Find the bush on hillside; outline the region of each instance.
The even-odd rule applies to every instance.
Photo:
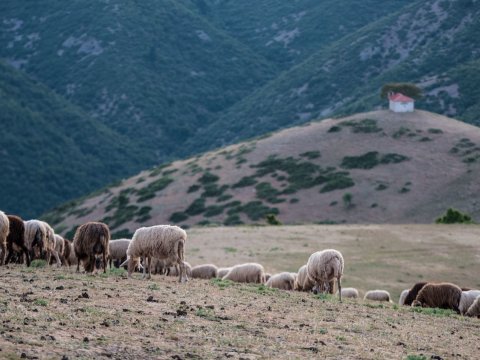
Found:
[[[459,223],[466,224],[470,224],[474,223],[470,215],[463,213],[458,210],[451,208],[449,208],[444,215],[438,218],[434,221],[438,224],[454,224]]]

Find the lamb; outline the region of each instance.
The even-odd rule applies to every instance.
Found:
[[[148,266],[148,274],[147,278],[151,279],[151,268],[152,258],[164,259],[171,262],[174,265],[179,265],[180,269],[179,280],[181,282],[188,281],[184,259],[185,244],[187,237],[186,232],[178,226],[164,225],[156,225],[158,226],[143,227],[136,230],[127,250],[127,260],[121,266],[128,263],[128,277],[130,278],[134,269],[135,263],[141,257],[147,258],[144,268],[143,279],[146,275],[146,269]]]
[[[109,251],[110,232],[108,227],[106,224],[99,222],[89,222],[78,227],[74,236],[74,250],[77,260],[77,272],[79,272],[80,263],[82,263],[86,272],[94,272],[96,269],[96,259],[97,255],[102,255],[104,273],[106,273],[108,251]]]
[[[478,297],[477,297],[466,313],[467,316],[474,317],[480,317],[480,296]]]
[[[169,276],[179,276],[179,271],[178,266],[171,266],[173,267],[169,267],[166,275]],[[190,264],[188,262],[184,261],[186,272],[187,277],[192,277],[192,268]]]
[[[465,314],[476,299],[476,298],[480,296],[480,290],[470,290],[468,291],[462,291],[461,297],[460,300],[459,305],[458,307],[461,315],[465,315]]]
[[[9,225],[9,233],[7,237],[7,245],[8,255],[4,264],[8,264],[15,252],[20,252],[20,256],[24,255],[28,266],[30,266],[30,257],[28,249],[25,243],[25,226],[23,221],[20,217],[12,215],[8,215]]]
[[[217,277],[219,278],[223,278],[228,272],[231,268],[232,267],[225,267],[223,268],[219,268],[217,272]]]
[[[55,243],[54,248],[58,255],[62,264],[65,264],[66,260],[64,256],[65,248],[65,241],[63,237],[57,234],[54,235]]]
[[[403,290],[400,296],[399,301],[399,305],[405,305],[405,301],[407,296],[408,296],[410,289],[407,289]]]
[[[66,257],[68,265],[70,266],[73,265],[77,265],[78,263],[77,257],[76,257],[74,249],[74,245],[73,241],[68,241],[67,239],[66,243],[68,243],[69,250],[65,251],[68,252],[70,252],[69,253],[68,257]]]
[[[416,298],[412,303],[412,306],[417,306],[437,308],[450,309],[459,312],[458,308],[462,292],[461,288],[454,284],[448,283],[438,283],[440,284],[427,283],[419,292]]]
[[[298,271],[297,276],[295,283],[295,290],[300,291],[311,291],[314,285],[315,285],[313,281],[312,280],[308,278],[307,271],[307,265],[303,265]]]
[[[207,279],[209,279],[216,278],[218,274],[218,267],[212,264],[204,264],[202,265],[198,265],[193,267],[192,270],[192,278]]]
[[[355,288],[351,288],[352,287],[348,288],[343,288],[342,291],[342,297],[349,298],[355,298],[353,299],[359,298],[359,293],[357,289]]]
[[[342,255],[339,251],[332,249],[326,249],[326,250],[315,252],[309,258],[307,264],[307,277],[315,283],[315,284],[312,290],[316,294],[320,292],[329,292],[330,294],[334,294],[334,280],[336,277],[338,286],[339,300],[342,301],[341,282],[341,277],[343,276],[344,266],[344,260]]]
[[[291,274],[293,273],[285,272],[284,272],[272,275],[270,279],[266,282],[266,286],[271,288],[275,288],[283,290],[292,290],[294,289],[295,277]]]
[[[225,280],[230,280],[235,282],[248,283],[258,283],[262,284],[265,283],[265,273],[264,269],[262,265],[257,263],[246,263],[233,266],[230,270],[222,279]]]
[[[404,305],[409,306],[411,306],[412,303],[416,298],[419,292],[427,283],[428,282],[421,282],[414,284],[414,286],[409,290],[408,294],[405,299],[404,304]]]
[[[379,301],[386,302],[392,302],[391,297],[389,292],[385,290],[370,290],[365,294],[364,299],[365,300]]]
[[[0,212],[0,247],[2,254],[1,253],[0,265],[3,265],[5,262],[7,254],[7,238],[10,230],[10,226],[9,219],[5,213],[1,211]]]

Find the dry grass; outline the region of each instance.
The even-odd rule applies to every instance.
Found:
[[[186,284],[177,284],[176,279],[154,276],[152,282],[135,279],[127,280],[122,270],[113,271],[106,277],[75,274],[74,269],[30,268],[16,265],[0,269],[1,358],[16,359],[24,353],[26,358],[81,358],[156,359],[223,358],[244,359],[265,358],[404,359],[409,355],[439,356],[443,358],[476,359],[479,351],[480,320],[460,317],[447,311],[424,310],[420,312],[390,304],[365,303],[346,300],[342,305],[334,297],[318,298],[306,293],[277,291],[259,286],[235,284],[222,281],[191,280]],[[345,283],[365,290],[374,287],[384,287],[396,294],[423,275],[423,279],[464,280],[461,285],[479,287],[479,227],[413,226],[292,226],[282,227],[193,229],[189,233],[187,260],[193,263],[210,262],[226,265],[244,261],[261,261],[270,272],[294,269],[303,263],[311,252],[326,247],[335,247],[343,252],[346,260]],[[416,269],[411,268],[415,262],[419,264]]]

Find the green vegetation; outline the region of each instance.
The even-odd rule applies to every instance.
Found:
[[[232,188],[248,187],[249,186],[255,185],[257,182],[254,177],[248,176],[246,177],[244,177],[241,179],[236,183],[232,185]]]
[[[376,133],[382,131],[382,129],[377,126],[377,121],[373,119],[365,119],[358,121],[359,120],[345,121],[339,124],[340,126],[349,127],[351,128],[353,133]]]
[[[427,360],[427,357],[423,355],[408,355],[406,358],[406,360]]]
[[[353,195],[350,193],[345,193],[342,198],[344,206],[347,209],[349,209],[353,207]]]
[[[341,167],[348,169],[371,169],[375,167],[380,164],[394,164],[409,160],[409,158],[403,155],[397,154],[388,154],[381,156],[377,151],[372,151],[359,156],[347,156],[342,159]]]
[[[267,214],[266,217],[266,221],[268,225],[272,225],[276,226],[278,225],[282,225],[281,221],[279,221],[275,214]]]
[[[36,299],[34,302],[35,305],[40,306],[46,306],[48,305],[48,301],[45,299]]]
[[[454,224],[458,223],[463,224],[472,224],[474,223],[470,215],[467,214],[455,209],[451,208],[449,208],[444,215],[443,215],[438,218],[434,221],[438,224]]]
[[[166,188],[169,184],[173,182],[173,179],[167,176],[162,176],[162,177],[152,182],[148,185],[146,187],[142,188],[137,192],[138,198],[138,202],[142,202],[155,197],[156,192],[158,192]]]
[[[392,92],[397,93],[401,93],[405,95],[414,99],[419,99],[423,97],[423,93],[421,88],[420,88],[414,84],[410,83],[388,83],[383,86],[381,90],[381,95],[380,95],[382,99],[386,99],[391,91]]]
[[[320,157],[321,155],[319,151],[308,151],[299,155],[300,157],[304,157],[308,159],[315,159]]]
[[[209,281],[214,285],[218,287],[222,290],[226,288],[234,285],[234,283],[232,281],[228,280],[224,280],[217,278],[213,279]]]
[[[43,268],[47,265],[45,260],[40,259],[36,259],[36,260],[31,261],[31,263],[30,267],[33,268]]]

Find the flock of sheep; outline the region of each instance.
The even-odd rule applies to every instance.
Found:
[[[73,242],[64,239],[53,231],[51,226],[45,222],[37,220],[24,221],[17,216],[7,215],[0,211],[0,248],[1,252],[0,265],[7,264],[11,261],[30,264],[32,259],[45,259],[49,265],[55,261],[56,266],[67,265],[77,265],[77,272],[82,264],[86,272],[95,272],[102,267],[105,273],[108,263],[116,262],[117,266],[127,266],[129,279],[135,270],[143,270],[143,278],[150,278],[152,273],[178,277],[180,282],[186,282],[189,277],[204,279],[219,278],[236,282],[264,284],[272,288],[333,294],[337,293],[341,302],[343,297],[358,298],[360,293],[354,288],[341,288],[341,280],[344,270],[344,258],[338,250],[329,249],[313,253],[297,273],[284,272],[272,275],[266,273],[262,265],[257,263],[240,264],[227,268],[219,268],[211,263],[192,267],[185,259],[186,232],[178,226],[162,225],[138,228],[131,239],[121,239],[110,241],[110,232],[107,225],[99,222],[89,222],[80,226],[76,231]],[[467,316],[480,317],[480,290],[462,288],[450,283],[432,283],[421,282],[402,292],[399,305],[450,309]],[[392,302],[390,294],[384,290],[372,290],[365,294],[364,299],[368,300]]]

